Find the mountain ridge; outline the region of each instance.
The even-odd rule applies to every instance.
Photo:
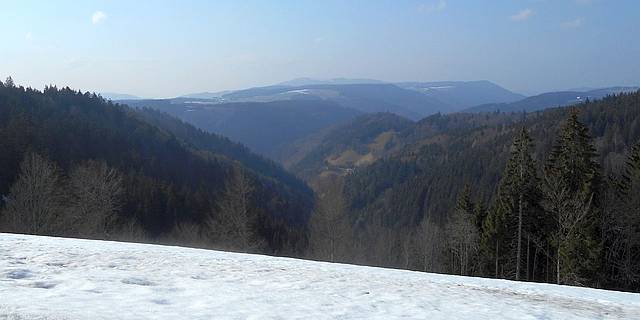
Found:
[[[462,110],[461,112],[523,112],[521,111],[530,112],[542,110],[547,108],[567,106],[573,105],[585,102],[589,100],[600,99],[610,95],[627,92],[637,91],[639,87],[608,87],[604,88],[592,89],[588,91],[567,91],[549,92],[525,98],[521,100],[510,103],[486,104],[473,107]]]

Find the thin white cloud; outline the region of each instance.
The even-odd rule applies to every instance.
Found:
[[[561,26],[566,29],[571,29],[580,28],[584,23],[584,18],[576,18],[576,19],[565,21],[561,23]]]
[[[510,16],[510,20],[515,21],[524,21],[529,19],[534,13],[535,12],[531,9],[528,8],[523,10],[515,14]]]
[[[446,1],[442,0],[438,0],[440,1],[434,1],[427,3],[423,3],[418,6],[418,11],[425,13],[432,13],[441,11],[445,9],[447,5]]]
[[[105,19],[106,21],[107,16],[104,12],[100,11],[95,11],[97,12],[94,12],[91,19],[93,24],[96,25],[102,23]]]

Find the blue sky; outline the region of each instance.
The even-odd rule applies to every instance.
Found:
[[[480,0],[352,1],[347,0],[247,1],[10,1],[0,0],[0,77],[11,75],[20,84],[41,88],[47,84],[65,85],[84,90],[129,93],[146,97],[169,97],[193,92],[225,90],[272,84],[298,77],[331,78],[335,77],[372,78],[389,81],[490,80],[515,91],[527,94],[583,86],[640,85],[640,0]]]

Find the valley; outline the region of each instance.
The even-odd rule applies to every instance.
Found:
[[[156,1],[90,0],[80,1],[4,1],[2,5],[0,55],[0,320],[130,319],[640,319],[640,41],[640,0],[495,1],[448,0],[370,1]]]

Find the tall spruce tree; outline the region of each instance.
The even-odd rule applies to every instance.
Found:
[[[553,244],[557,250],[557,282],[584,285],[587,279],[595,279],[601,261],[600,256],[602,244],[600,231],[599,206],[599,200],[601,184],[600,166],[596,159],[597,153],[588,130],[578,119],[578,109],[573,109],[563,127],[549,157],[545,170],[545,202],[549,213],[557,218]]]
[[[510,261],[509,265],[511,268],[510,272],[516,280],[520,280],[522,272],[522,261],[523,251],[522,246],[524,236],[528,239],[539,236],[538,230],[542,218],[540,201],[542,196],[535,161],[532,156],[533,148],[533,142],[524,126],[514,139],[511,149],[511,153],[498,189],[497,203],[484,224],[489,234],[484,238],[490,238],[495,242],[496,272],[498,267],[499,247],[503,247]],[[501,246],[499,242],[503,242]]]

